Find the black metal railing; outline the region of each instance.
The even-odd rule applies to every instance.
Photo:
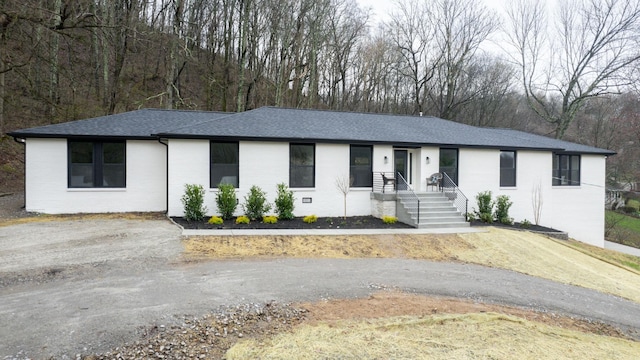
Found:
[[[372,192],[377,193],[393,193],[396,191],[397,185],[396,187],[397,180],[393,172],[374,172],[373,177]]]
[[[420,222],[420,199],[411,187],[400,173],[396,173],[396,192],[402,194],[403,201],[408,204],[409,208],[413,208],[414,204],[417,211],[417,216],[416,223],[419,224]]]
[[[457,185],[447,174],[448,173],[443,172],[443,177],[441,183],[441,190],[448,199],[453,202],[456,207],[460,213],[467,217],[468,207],[468,200],[466,196],[461,192]]]

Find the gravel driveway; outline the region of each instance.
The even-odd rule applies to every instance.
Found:
[[[365,296],[380,288],[397,288],[417,293],[467,298],[484,302],[513,305],[594,319],[619,326],[637,337],[640,326],[640,304],[579,287],[565,285],[508,271],[470,265],[396,259],[369,259],[347,260],[325,259],[289,259],[230,261],[186,262],[181,260],[180,231],[168,221],[98,220],[88,226],[86,221],[63,221],[0,227],[0,358],[36,358],[74,356],[79,353],[106,351],[125,342],[134,341],[144,325],[172,325],[186,314],[199,316],[227,304],[271,301],[285,302]]]

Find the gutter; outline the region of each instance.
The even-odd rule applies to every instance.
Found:
[[[26,173],[26,139],[13,136],[13,140],[17,143],[21,143],[24,147],[23,158],[23,172],[24,176],[23,189],[24,196],[23,207],[26,211],[26,205],[27,193],[26,182],[27,178]]]
[[[162,138],[158,137],[157,139],[159,143],[165,146],[166,148],[166,172],[165,177],[166,175],[165,183],[166,181],[165,190],[165,197],[166,201],[165,206],[165,215],[168,215],[169,197],[169,153],[168,144],[167,142],[163,142]]]

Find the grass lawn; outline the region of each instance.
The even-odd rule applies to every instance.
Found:
[[[607,240],[634,247],[640,248],[640,218],[635,217],[611,211],[606,211],[606,223],[608,227],[611,227]]]

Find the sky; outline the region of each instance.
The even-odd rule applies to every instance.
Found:
[[[384,19],[386,15],[391,11],[395,4],[396,0],[356,0],[362,7],[372,7],[374,14],[373,18],[377,21]],[[488,7],[496,10],[500,10],[504,8],[505,1],[509,0],[478,0],[484,2]]]

